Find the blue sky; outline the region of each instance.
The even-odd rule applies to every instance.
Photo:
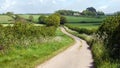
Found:
[[[112,13],[118,11],[120,11],[120,7],[119,3],[120,5],[120,0],[0,0],[0,13],[2,13],[6,12],[11,11],[15,13],[52,13],[57,10],[62,9],[66,9],[70,10],[81,11],[87,8],[87,7],[91,7],[91,6],[96,8],[96,9],[100,11],[104,11],[106,13]]]

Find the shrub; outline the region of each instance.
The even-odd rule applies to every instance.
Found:
[[[67,21],[66,17],[62,16],[60,16],[60,24],[62,24],[62,25],[66,23],[67,23]]]
[[[58,27],[60,24],[60,17],[58,15],[54,14],[52,15],[50,15],[50,16],[46,18],[46,25],[49,26],[53,26]]]
[[[27,20],[23,18],[18,15],[15,15],[15,19],[14,17],[15,23],[19,22],[24,23],[25,22],[29,22]]]
[[[56,27],[52,26],[48,27],[44,26],[35,26],[31,23],[27,23],[23,22],[25,23],[18,22],[16,23],[12,26],[10,26],[4,27],[0,26],[1,33],[0,31],[0,52],[1,54],[1,50],[7,49],[11,47],[12,46],[13,47],[17,46],[21,47],[19,45],[23,46],[26,45],[30,45],[26,42],[24,41],[26,40],[33,41],[31,40],[35,38],[39,40],[40,38],[54,36],[56,31]]]
[[[110,57],[115,57],[120,59],[119,55],[120,57],[120,46],[119,42],[115,42],[119,40],[120,40],[119,37],[120,32],[119,29],[120,25],[119,27],[120,23],[120,16],[112,16],[110,17],[109,17],[105,20],[104,21],[102,25],[100,27],[98,31],[99,35],[102,36],[103,36],[105,32],[107,35],[108,36],[104,39],[105,43],[105,44],[108,48],[110,52],[110,55],[113,55]]]
[[[38,18],[38,23],[41,24],[46,24],[45,20],[46,18],[47,17],[43,15]]]
[[[84,28],[80,28],[68,25],[66,25],[67,27],[71,29],[80,33],[84,33],[89,35],[94,33],[96,30],[92,29],[92,30]]]
[[[92,44],[92,51],[94,56],[96,67],[97,68],[119,68],[120,66],[119,62],[120,64],[120,16],[111,16],[107,18],[105,18],[107,19],[103,21],[103,23],[99,28],[96,34],[95,34],[96,36],[94,38],[94,42]]]
[[[31,14],[29,17],[29,21],[32,22],[34,22],[34,18]]]

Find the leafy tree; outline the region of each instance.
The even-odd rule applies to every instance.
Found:
[[[116,12],[115,11],[114,15],[120,15],[120,11]]]
[[[23,18],[18,15],[15,15],[14,19],[15,21],[15,23],[20,22],[20,23],[24,23],[29,22],[27,20]]]
[[[120,57],[120,41],[119,43],[120,39],[120,16],[112,16],[108,17],[106,20],[105,19],[103,23],[98,30],[98,33],[100,36],[101,39],[104,35],[106,38],[104,38],[104,41],[106,45],[105,47],[109,50],[110,56],[115,59],[120,59],[119,55]]]
[[[49,26],[53,26],[58,27],[60,24],[60,17],[58,15],[54,14],[52,15],[51,15],[48,17],[47,17],[45,21],[46,21],[46,25]]]
[[[66,15],[73,16],[75,12],[76,13],[81,13],[76,11],[70,10],[59,10],[54,13],[59,13],[61,15]]]
[[[5,14],[11,17],[11,18],[15,19],[15,16],[13,12],[8,12]]]
[[[105,12],[100,11],[97,11],[97,15],[100,16],[106,15],[103,13]]]
[[[38,23],[41,24],[46,24],[46,21],[45,23],[46,16],[42,15],[38,18]]]
[[[93,7],[88,7],[86,10],[93,12],[97,13],[96,12],[96,9]]]
[[[97,14],[91,11],[85,10],[81,13],[84,14],[86,16],[95,16]]]
[[[13,12],[7,12],[6,15],[10,16],[14,14]]]
[[[29,21],[32,22],[34,21],[34,18],[31,14],[29,17]]]
[[[97,14],[96,9],[92,7],[89,7],[85,10],[83,10],[82,14],[86,16],[96,16]]]
[[[60,24],[62,24],[62,25],[66,23],[67,21],[66,17],[62,16],[60,18]]]

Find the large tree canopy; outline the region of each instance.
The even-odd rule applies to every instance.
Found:
[[[95,11],[97,10],[93,7],[88,7],[87,9],[82,11],[82,14],[86,16],[100,16],[105,15],[104,12],[100,11]]]
[[[47,17],[45,21],[46,21],[46,25],[49,26],[56,26],[56,27],[60,25],[60,17],[58,15],[54,14],[50,15],[49,17]]]

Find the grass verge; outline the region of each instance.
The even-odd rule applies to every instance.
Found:
[[[47,41],[45,42],[43,42],[39,44],[32,44],[26,48],[22,48],[18,47],[13,48],[10,52],[9,50],[5,55],[0,55],[0,68],[33,68],[37,65],[44,62],[45,61],[49,59],[59,53],[64,50],[68,47],[74,42],[73,39],[67,36],[60,31],[60,29],[58,29],[56,33],[56,36],[53,38],[47,39]]]

